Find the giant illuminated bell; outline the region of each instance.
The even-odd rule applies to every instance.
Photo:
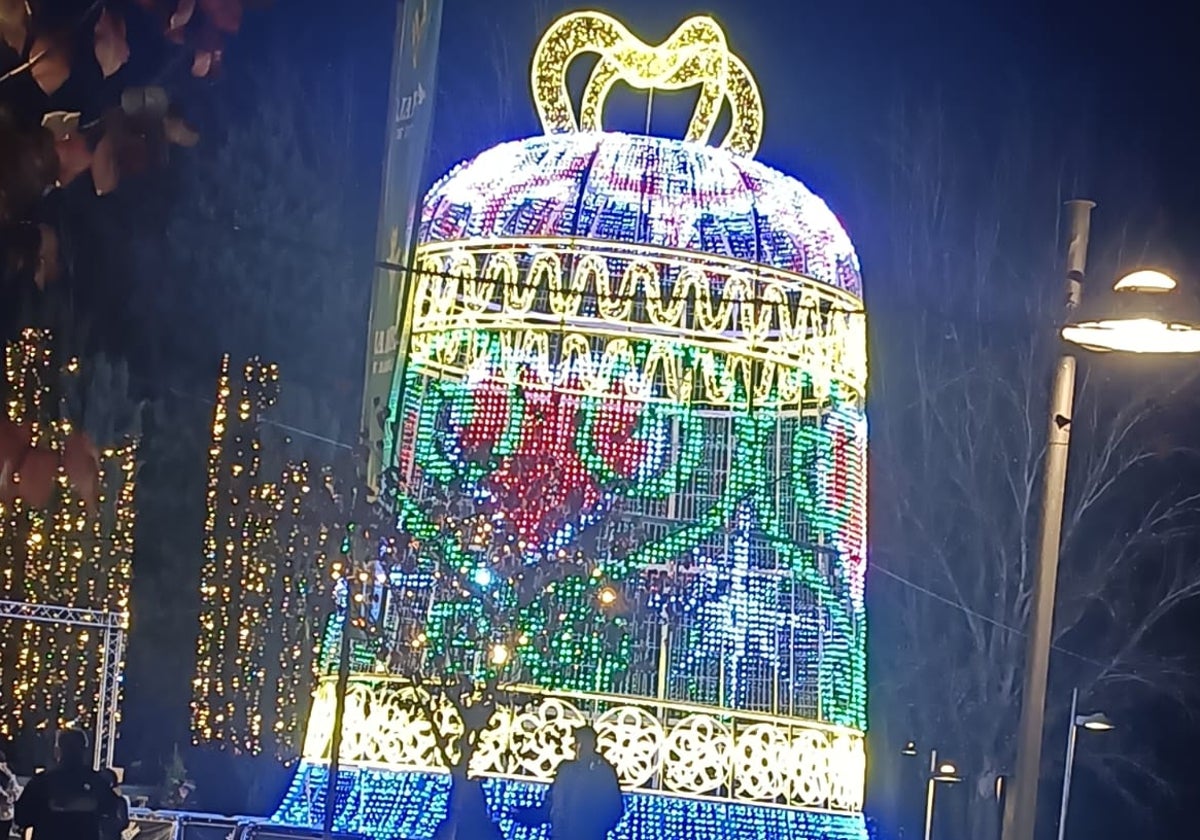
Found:
[[[649,838],[685,829],[699,837],[861,837],[866,695],[863,587],[866,547],[865,323],[858,262],[850,240],[827,205],[797,180],[753,160],[762,132],[762,103],[750,74],[709,17],[689,19],[659,47],[646,46],[608,16],[586,11],[561,18],[548,30],[533,58],[533,90],[546,136],[501,144],[454,170],[431,189],[422,208],[409,371],[393,455],[411,499],[445,482],[464,482],[484,498],[530,479],[512,464],[544,463],[552,478],[538,494],[504,494],[532,556],[553,563],[553,550],[588,528],[602,528],[615,500],[649,528],[626,566],[634,608],[633,641],[619,656],[568,638],[549,659],[512,651],[522,680],[541,686],[541,702],[498,726],[497,744],[474,763],[476,771],[508,777],[490,788],[494,798],[517,802],[533,794],[513,779],[549,779],[572,728],[591,718],[628,788],[641,789],[619,836]],[[602,132],[599,125],[607,94],[617,81],[641,90],[701,90],[685,140]],[[409,769],[430,766],[411,725],[405,737],[377,738],[348,760]],[[362,708],[402,707],[403,679],[361,681]],[[568,65],[582,53],[598,54],[576,118],[566,86]],[[309,758],[320,757],[332,696],[326,689],[309,728]],[[732,126],[719,147],[706,145],[724,108]]]

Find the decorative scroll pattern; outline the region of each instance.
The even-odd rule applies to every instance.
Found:
[[[821,396],[836,382],[862,395],[866,381],[865,315],[856,296],[794,274],[719,258],[590,240],[552,239],[429,242],[418,247],[413,364],[460,376],[481,368],[519,383],[532,366],[541,382],[602,396],[619,377],[632,397],[690,404],[700,390],[703,400],[715,406],[746,401],[738,383],[751,382],[755,406],[797,404],[808,387]],[[498,341],[481,340],[481,331],[498,335]]]
[[[613,17],[594,11],[583,11],[561,16],[547,31],[536,49],[532,67],[533,96],[544,128],[549,134],[578,130],[599,131],[605,102],[615,82],[621,81],[636,89],[672,91],[698,86],[701,92],[685,138],[690,141],[709,142],[724,101],[729,103],[732,112],[731,129],[720,147],[752,157],[760,144],[763,127],[763,106],[759,90],[744,63],[729,51],[724,31],[712,17],[698,16],[686,20],[661,44],[653,47],[641,41]],[[573,60],[588,51],[601,56],[585,84],[578,123],[573,115],[566,75]]]
[[[470,765],[474,774],[551,781],[559,763],[574,751],[573,730],[589,722],[597,729],[601,751],[614,763],[624,788],[851,812],[861,811],[865,770],[863,736],[856,731],[775,716],[709,711],[702,708],[613,696],[555,693],[522,686],[520,692],[535,699],[520,709],[498,709]],[[445,770],[437,750],[429,712],[444,732],[461,733],[462,723],[450,705],[434,706],[428,695],[401,677],[353,676],[348,691],[341,756],[342,762],[416,771]],[[334,679],[324,680],[315,698],[303,755],[308,760],[328,760],[334,701]]]

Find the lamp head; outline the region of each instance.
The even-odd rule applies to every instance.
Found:
[[[1131,272],[1118,279],[1112,289],[1117,292],[1130,291],[1148,293],[1162,293],[1172,291],[1176,288],[1177,282],[1171,276],[1159,271],[1150,269],[1143,269]]]
[[[962,781],[956,765],[950,762],[943,762],[937,766],[936,771],[933,775],[934,781],[951,784],[954,784]]]
[[[1177,300],[1171,293],[1176,291],[1176,281],[1168,275],[1157,270],[1143,269],[1124,275],[1114,285],[1115,296],[1110,310],[1094,318],[1066,325],[1062,330],[1062,338],[1086,349],[1098,352],[1120,352],[1154,354],[1200,354],[1200,328],[1190,323],[1169,319],[1169,311]]]
[[[909,740],[905,744],[901,751],[901,755],[912,757],[918,754],[915,741]]]
[[[1091,731],[1109,731],[1115,729],[1115,723],[1102,712],[1096,712],[1085,715],[1078,715],[1075,720],[1075,725]]]

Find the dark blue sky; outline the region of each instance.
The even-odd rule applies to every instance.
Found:
[[[1101,201],[1098,225],[1168,223],[1169,261],[1180,273],[1200,272],[1200,247],[1191,233],[1200,217],[1200,179],[1192,151],[1200,146],[1200,119],[1194,112],[1200,80],[1200,59],[1189,40],[1194,32],[1184,7],[1159,0],[1134,5],[1076,0],[960,3],[938,0],[901,4],[862,0],[820,4],[774,0],[709,0],[705,3],[612,1],[602,4],[650,41],[666,36],[687,15],[710,12],[724,23],[733,48],[745,58],[763,90],[768,115],[760,158],[800,175],[843,213],[850,207],[850,193],[873,188],[863,151],[886,141],[889,115],[902,102],[911,107],[939,104],[952,134],[999,132],[1016,112],[1038,125],[1039,134],[1067,147],[1081,189]],[[543,18],[582,6],[560,0],[446,0],[435,145],[428,178],[495,141],[538,132],[526,82],[529,57]],[[391,0],[357,0],[354,18],[311,0],[289,4],[291,18],[281,25],[278,9],[251,23],[255,31],[320,31],[321,48],[305,55],[332,67],[353,66],[361,96],[359,128],[364,190],[371,190],[379,157],[394,4]],[[501,96],[508,101],[473,117],[480,101],[492,104]],[[852,234],[871,219],[848,218]],[[234,51],[254,41],[250,36],[234,46]]]

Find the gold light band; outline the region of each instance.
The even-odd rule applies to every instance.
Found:
[[[576,239],[547,238],[426,243],[417,249],[412,363],[444,376],[461,377],[477,365],[496,362],[494,350],[480,345],[472,331],[480,330],[500,335],[500,375],[518,382],[522,369],[533,366],[565,388],[606,394],[615,374],[625,377],[627,389],[643,398],[725,405],[744,403],[747,390],[758,407],[799,405],[807,389],[819,400],[834,383],[862,395],[866,384],[865,315],[856,296],[796,274],[683,252]],[[650,342],[649,352],[638,361],[633,352],[634,341]],[[682,347],[696,351],[687,359],[679,352]]]

